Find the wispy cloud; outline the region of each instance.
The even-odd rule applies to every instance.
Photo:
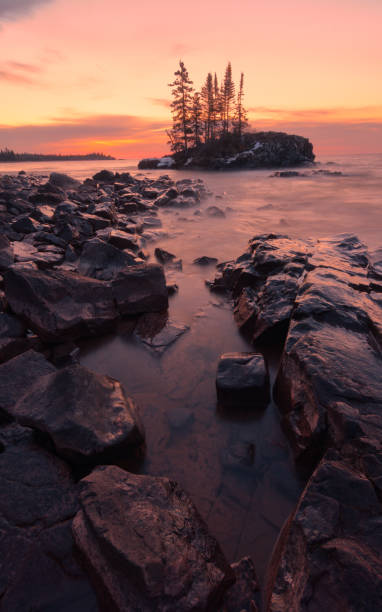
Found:
[[[382,120],[382,106],[374,105],[359,107],[340,107],[308,109],[291,109],[260,106],[248,108],[248,112],[253,116],[277,122],[293,121],[300,122],[312,122],[316,123],[327,122],[355,122],[364,121],[369,122],[375,119]]]
[[[6,82],[10,84],[19,85],[39,86],[42,85],[41,79],[36,76],[42,74],[42,68],[35,64],[24,63],[15,61],[7,61],[0,65],[0,81]]]
[[[10,70],[11,69],[29,73],[41,73],[42,71],[42,67],[35,64],[26,63],[14,61],[9,61],[5,63],[9,66]]]
[[[169,108],[171,103],[171,101],[165,98],[156,98],[148,97],[147,99],[154,104],[160,106],[167,108]]]
[[[0,21],[7,20],[14,20],[29,14],[31,13],[41,5],[44,5],[52,2],[55,0],[0,0]]]

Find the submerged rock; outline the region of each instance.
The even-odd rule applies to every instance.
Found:
[[[96,374],[79,365],[74,365],[42,377],[29,393],[9,409],[9,414],[21,424],[35,429],[49,438],[57,454],[73,463],[93,463],[107,460],[118,452],[122,455],[130,447],[142,444],[144,440],[143,428],[140,422],[136,405],[126,394],[119,382],[109,377]]]
[[[189,498],[176,483],[164,478],[130,474],[114,466],[106,467],[102,466],[81,481],[80,510],[73,522],[74,539],[94,584],[102,607],[109,610],[139,610],[149,612],[153,610],[171,612],[203,610],[217,610],[223,593],[234,580],[234,576],[217,543],[209,534],[206,527]]]
[[[269,402],[269,382],[267,369],[262,355],[251,353],[225,353],[220,358],[217,371],[216,384],[218,400],[221,405],[231,407],[245,405],[249,407],[263,407]]]
[[[203,266],[213,265],[217,264],[218,260],[217,258],[213,257],[206,256],[202,256],[197,258],[193,261],[193,264]]]

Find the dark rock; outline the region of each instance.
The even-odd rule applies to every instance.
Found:
[[[49,184],[60,188],[64,190],[75,189],[81,185],[79,181],[73,178],[68,175],[62,173],[52,172],[49,177]]]
[[[169,296],[171,296],[177,293],[179,289],[178,285],[175,283],[174,283],[170,285],[167,285],[167,291]]]
[[[41,377],[56,371],[55,367],[40,354],[32,350],[29,350],[21,355],[17,356],[0,366],[0,410],[3,415],[13,408],[14,404],[26,393],[28,393],[38,379]]]
[[[110,610],[133,610],[167,612],[201,610],[217,610],[224,591],[234,580],[233,573],[216,542],[208,533],[207,529],[187,495],[173,482],[167,479],[129,474],[114,466],[106,467],[102,466],[81,481],[81,509],[73,522],[74,539],[95,586],[102,608]]]
[[[218,259],[213,257],[206,256],[202,256],[197,258],[193,261],[193,264],[198,265],[205,266],[212,265],[216,265],[218,261]]]
[[[219,207],[215,206],[209,206],[206,210],[207,215],[210,217],[219,218],[223,218],[225,217],[225,213]]]
[[[221,356],[219,361],[216,381],[216,385],[219,403],[224,406],[233,407],[243,405],[255,407],[263,407],[269,402],[269,382],[267,369],[262,355],[251,353],[226,353]]]
[[[236,581],[234,585],[229,589],[225,595],[219,612],[258,612],[260,608],[258,606],[260,591],[254,566],[251,557],[245,557],[238,562],[231,565],[232,569],[235,573]]]
[[[50,439],[57,454],[73,463],[92,463],[106,460],[129,447],[143,443],[144,435],[135,404],[126,394],[119,382],[109,377],[96,374],[79,365],[74,365],[42,377],[30,392],[9,409],[9,414],[21,424],[39,431]]]
[[[12,229],[17,232],[24,234],[35,232],[39,230],[40,226],[35,220],[28,216],[21,217],[11,224]]]
[[[79,261],[79,270],[82,275],[103,280],[109,280],[115,278],[120,272],[137,263],[134,255],[123,251],[97,238],[93,238],[85,243]]]
[[[104,233],[98,232],[98,236],[110,243],[113,246],[119,249],[126,249],[134,251],[139,251],[139,245],[136,238],[129,233],[119,230],[111,229],[109,230],[103,230]]]
[[[141,264],[119,273],[117,277],[112,283],[113,296],[118,309],[121,314],[126,315],[137,314],[147,312],[159,312],[168,308],[168,297],[164,273],[162,266],[151,264]]]
[[[14,258],[13,249],[8,238],[4,235],[0,235],[0,271],[3,271],[9,268],[9,266],[13,264]]]
[[[290,178],[292,177],[305,176],[304,174],[297,171],[278,171],[271,175],[273,177]]]
[[[69,272],[59,271],[52,271],[48,273],[31,269],[10,269],[5,276],[5,291],[8,302],[13,312],[27,321],[29,327],[43,339],[47,341],[57,341],[63,338],[74,338],[96,334],[110,330],[118,316],[110,289],[106,283]]]
[[[155,169],[158,167],[160,160],[157,158],[143,158],[138,164],[138,169]]]
[[[75,612],[94,612],[96,605],[95,597],[85,575],[73,556],[73,541],[71,531],[71,522],[78,509],[76,486],[66,465],[60,460],[37,446],[33,441],[30,431],[17,426],[12,425],[0,430],[0,437],[3,447],[0,457],[0,487],[3,492],[0,501],[0,578],[1,608],[8,611],[40,610],[54,610],[61,611],[69,609]]]
[[[177,257],[173,254],[165,250],[158,247],[157,247],[154,252],[155,256],[160,263],[165,264],[172,261]]]
[[[94,175],[92,178],[93,178],[93,180],[99,183],[113,183],[115,179],[116,178],[114,173],[110,171],[106,170],[102,170]],[[119,179],[120,181],[120,176]]]
[[[296,509],[284,527],[275,550],[269,578],[267,611],[282,612],[286,610],[379,610],[382,604],[382,560],[381,556],[382,524],[381,504],[372,482],[359,470],[334,455],[323,459],[309,481]]]

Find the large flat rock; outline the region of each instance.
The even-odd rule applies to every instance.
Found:
[[[81,481],[80,510],[73,522],[74,539],[97,590],[102,608],[106,610],[131,610],[167,612],[218,610],[221,597],[228,586],[234,582],[234,575],[215,540],[209,534],[206,527],[189,498],[177,484],[165,478],[134,475],[113,466],[107,467],[102,466]]]
[[[65,271],[54,271],[46,272],[26,268],[8,270],[5,276],[5,291],[8,302],[13,312],[23,318],[33,330],[45,341],[56,341],[62,338],[74,338],[93,335],[110,330],[113,323],[118,317],[110,288],[106,283]]]
[[[144,432],[138,414],[138,410],[133,400],[127,396],[123,388],[119,382],[107,376],[96,374],[79,365],[74,365],[41,377],[33,388],[16,403],[9,407],[9,414],[21,424],[35,429],[49,437],[57,454],[73,463],[90,463],[110,459],[118,453],[126,454],[131,447],[142,444],[144,440]]]
[[[20,612],[27,610],[48,610],[82,612],[96,612],[97,608],[94,594],[83,571],[73,555],[73,540],[71,530],[71,522],[78,509],[77,490],[69,469],[63,462],[35,444],[30,433],[19,426],[11,425],[0,430],[0,440],[2,449],[0,453],[0,486],[2,493],[0,497],[0,608],[5,611]]]
[[[296,509],[281,533],[273,560],[271,587],[268,593],[268,604],[266,608],[269,612],[306,612],[326,610],[367,611],[379,610],[382,606],[382,527],[381,504],[373,481],[361,470],[333,454],[323,459],[309,481]]]

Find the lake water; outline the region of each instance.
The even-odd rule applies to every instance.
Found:
[[[178,481],[188,492],[231,562],[249,554],[254,560],[259,577],[263,581],[270,555],[281,526],[294,507],[305,482],[296,472],[288,444],[281,430],[277,408],[273,402],[262,412],[240,411],[222,411],[216,404],[215,377],[218,358],[224,352],[254,350],[240,335],[233,320],[231,305],[227,299],[208,292],[204,280],[214,276],[214,267],[200,268],[192,264],[193,259],[202,255],[214,256],[223,261],[239,256],[245,249],[248,240],[255,234],[273,231],[300,238],[316,237],[345,232],[355,233],[373,249],[382,245],[382,155],[323,158],[316,166],[298,170],[308,176],[289,178],[271,177],[272,171],[203,172],[189,171],[145,171],[143,175],[153,177],[168,174],[176,179],[201,177],[214,195],[200,205],[201,215],[195,215],[195,209],[177,211],[159,210],[163,231],[167,234],[154,244],[146,245],[150,253],[158,245],[175,254],[183,260],[183,270],[168,271],[169,281],[178,283],[179,293],[170,298],[169,316],[175,322],[187,325],[189,329],[160,357],[153,353],[135,336],[122,329],[116,334],[81,343],[81,362],[93,370],[111,375],[121,381],[139,405],[146,430],[147,450],[145,458],[136,468],[139,472],[166,476]],[[15,173],[22,169],[29,173],[48,174],[52,171],[64,172],[83,180],[102,168],[138,173],[135,161],[0,164],[0,173]],[[279,355],[275,351],[265,354],[273,381],[277,372]],[[225,218],[208,218],[203,211],[211,204],[218,206],[226,213]],[[313,170],[340,172],[344,175],[312,174]]]

